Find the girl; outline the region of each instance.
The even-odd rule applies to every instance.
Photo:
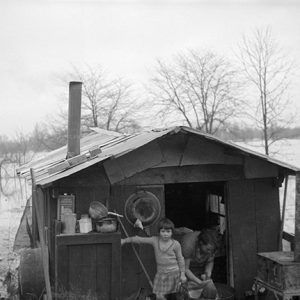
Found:
[[[186,282],[184,259],[182,255],[180,243],[173,239],[172,235],[174,231],[174,225],[172,221],[164,217],[158,224],[159,236],[147,237],[141,237],[137,236],[121,239],[121,245],[128,243],[140,243],[151,244],[154,249],[157,268],[157,272],[154,279],[153,288],[153,293],[156,294],[157,299],[164,299],[166,294],[174,293],[178,291],[180,280],[182,283]]]

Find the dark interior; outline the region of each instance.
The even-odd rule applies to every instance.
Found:
[[[226,233],[226,225],[224,188],[225,182],[210,182],[208,183],[185,183],[169,184],[165,185],[165,211],[166,217],[171,219],[174,223],[176,228],[185,227],[194,230],[200,230],[204,228],[216,229],[219,239],[219,247],[215,259],[214,271],[213,272],[212,277],[215,282],[227,283],[227,251],[226,242],[227,238]]]

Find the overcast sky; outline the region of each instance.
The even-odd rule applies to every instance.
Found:
[[[222,55],[230,55],[240,41],[243,34],[249,34],[252,30],[264,26],[270,26],[274,36],[288,55],[300,66],[300,1],[254,1],[249,0],[231,1],[227,0],[219,1],[165,1],[161,0],[153,1],[95,1],[64,1],[54,0],[50,1],[0,0],[0,78],[1,86],[0,133],[13,137],[16,131],[31,132],[35,123],[46,119],[47,114],[55,114],[61,104],[59,99],[62,92],[67,91],[67,87],[60,86],[55,77],[71,69],[71,65],[79,66],[85,63],[91,65],[100,64],[113,75],[123,77],[135,83],[146,82],[150,71],[157,58],[166,59],[179,52],[188,49],[210,49]],[[294,103],[300,98],[299,72],[293,83],[292,92]]]

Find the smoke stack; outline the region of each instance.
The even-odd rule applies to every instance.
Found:
[[[67,158],[71,158],[80,154],[80,138],[81,104],[81,100],[82,82],[69,82],[69,101],[68,124],[68,133]]]

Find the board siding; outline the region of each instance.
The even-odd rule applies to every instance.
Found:
[[[145,288],[150,290],[150,287],[146,277],[143,272],[132,249],[132,245],[127,244],[122,247],[122,296],[127,297],[135,293],[137,293],[140,288]],[[141,189],[153,193],[160,201],[162,209],[160,217],[164,216],[164,186],[135,186],[114,185],[112,188],[112,192],[110,200],[110,204],[111,210],[115,210],[119,213],[124,215],[125,202],[130,195]],[[156,266],[153,248],[149,245],[134,245],[139,254],[142,261],[152,281],[156,271]],[[142,232],[134,227],[123,217],[122,221],[129,236],[137,235],[146,235]],[[157,223],[149,226],[149,231],[150,235],[157,235],[156,227]],[[121,237],[125,237],[124,232]]]
[[[280,212],[279,193],[278,189],[274,184],[273,178],[254,180],[254,189],[255,193],[257,234],[257,252],[267,252],[278,251],[278,242],[280,227]]]
[[[73,295],[85,297],[96,297],[101,300],[120,300],[120,274],[121,270],[120,251],[120,233],[106,234],[96,233],[93,234],[60,235],[56,237],[57,256],[56,273],[56,299],[64,299],[68,296],[72,298]]]
[[[234,282],[234,287],[236,291],[236,299],[244,299],[244,291],[251,289],[251,283],[255,277],[256,269],[256,253],[257,247],[256,236],[255,213],[254,188],[250,181],[241,180],[239,181],[230,181],[228,184],[229,202],[228,200],[229,218],[229,229],[231,241],[233,264]]]
[[[243,166],[233,165],[230,166],[226,165],[202,165],[200,166],[191,166],[175,167],[155,168],[149,169],[145,171],[135,175],[130,178],[124,180],[119,184],[134,185],[132,184],[143,185],[164,184],[175,183],[204,182],[227,181],[229,180],[240,179],[244,177],[243,172]]]
[[[229,214],[230,218],[229,223],[233,261],[234,282],[234,286],[237,292],[237,299],[243,299],[245,291],[251,290],[254,278],[257,272],[257,252],[266,251],[275,251],[278,244],[278,232],[280,224],[279,207],[279,198],[278,189],[273,183],[273,178],[267,178],[265,179],[259,179],[232,181],[228,182],[229,200]]]

